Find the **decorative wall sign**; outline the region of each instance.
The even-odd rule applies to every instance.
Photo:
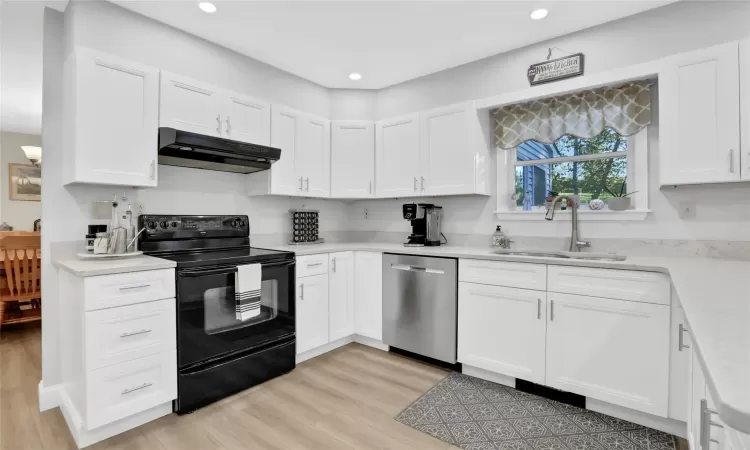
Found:
[[[584,71],[584,56],[582,52],[572,55],[531,65],[528,70],[527,76],[531,86],[535,85],[583,75]]]
[[[9,168],[9,180],[10,184],[9,194],[10,200],[31,201],[41,201],[41,168],[32,165],[14,164],[8,164]]]

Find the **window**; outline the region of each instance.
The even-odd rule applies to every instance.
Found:
[[[512,150],[506,152],[505,158],[498,158],[499,173],[506,172],[510,184],[504,189],[499,182],[499,202],[498,213],[525,213],[534,212],[545,213],[548,207],[547,200],[553,192],[558,195],[579,196],[579,210],[587,211],[591,200],[600,198],[605,204],[601,210],[591,210],[592,214],[610,212],[605,202],[608,198],[630,193],[631,201],[630,214],[633,219],[644,218],[647,210],[648,175],[647,170],[647,128],[628,138],[621,135],[611,128],[605,128],[601,134],[589,139],[579,138],[566,134],[550,145],[535,141],[527,141]],[[633,210],[643,213],[639,216],[632,214]],[[506,202],[502,200],[503,196],[511,199]],[[506,215],[505,219],[519,219]],[[598,220],[588,217],[583,220]]]

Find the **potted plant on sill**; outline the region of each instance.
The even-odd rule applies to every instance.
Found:
[[[631,208],[631,197],[629,196],[637,192],[636,191],[625,193],[625,182],[622,182],[620,191],[615,193],[605,186],[605,190],[613,197],[607,198],[607,204],[609,209],[615,211],[624,211]]]

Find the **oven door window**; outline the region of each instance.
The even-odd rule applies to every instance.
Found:
[[[193,366],[217,357],[237,352],[250,351],[256,346],[292,336],[295,331],[294,308],[294,290],[295,268],[294,261],[281,261],[262,264],[261,313],[257,316],[241,322],[236,317],[235,290],[236,267],[228,266],[177,270],[178,333],[178,358],[180,367]]]

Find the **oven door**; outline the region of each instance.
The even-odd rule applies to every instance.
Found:
[[[262,263],[261,314],[246,321],[236,320],[235,289],[236,266],[217,266],[177,270],[178,333],[178,362],[181,369],[208,362],[218,357],[224,357],[232,353],[245,352],[259,346],[294,336],[295,330],[295,260],[282,260]]]

